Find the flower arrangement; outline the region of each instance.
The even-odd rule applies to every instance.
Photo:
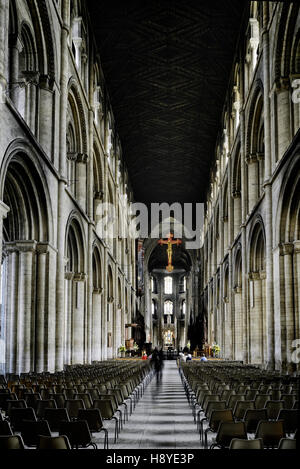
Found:
[[[218,344],[213,343],[212,345],[212,349],[214,356],[218,357],[220,352],[220,348]]]
[[[126,347],[124,345],[120,345],[119,350],[119,352],[125,352],[126,351]]]
[[[139,350],[139,347],[137,343],[135,342],[134,341],[133,348],[136,352],[137,351]]]

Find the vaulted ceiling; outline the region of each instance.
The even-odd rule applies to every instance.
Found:
[[[87,0],[102,65],[116,123],[135,196],[136,201],[148,203],[155,202],[200,202],[204,200],[209,181],[209,172],[213,161],[217,135],[221,125],[221,116],[239,34],[247,2],[238,0]]]

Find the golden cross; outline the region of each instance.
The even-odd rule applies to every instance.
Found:
[[[174,268],[172,265],[172,245],[175,244],[178,246],[178,245],[182,243],[183,242],[179,239],[175,240],[171,239],[175,236],[174,235],[170,233],[166,236],[168,236],[168,239],[166,240],[160,239],[158,242],[158,244],[163,245],[167,245],[168,265],[166,268],[166,269],[168,272],[172,272]]]

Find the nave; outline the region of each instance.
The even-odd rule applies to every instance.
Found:
[[[172,360],[165,360],[161,381],[154,375],[142,398],[135,408],[134,412],[116,444],[111,448],[116,449],[170,449],[199,448],[199,439],[193,419],[192,414],[178,370],[176,361]]]

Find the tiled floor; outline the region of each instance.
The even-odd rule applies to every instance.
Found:
[[[190,448],[197,449],[201,448],[199,437],[192,415],[177,368],[176,361],[164,361],[164,369],[161,382],[157,382],[155,376],[146,389],[145,393],[138,403],[133,413],[129,418],[119,436],[117,443],[113,445],[112,438],[113,434],[111,425],[109,430],[110,440],[110,449],[129,449],[133,448],[146,449],[179,449]],[[102,445],[99,440],[99,449]]]

